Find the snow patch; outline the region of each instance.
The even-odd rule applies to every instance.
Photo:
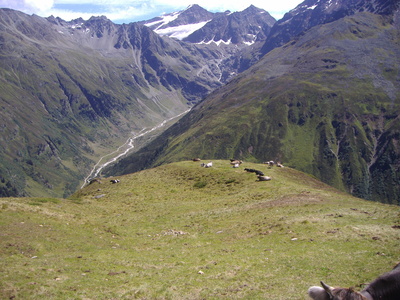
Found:
[[[318,5],[320,1],[321,0],[318,0],[314,5],[307,8],[307,9],[314,10]],[[330,1],[332,0],[328,0]]]
[[[245,44],[249,46],[253,45],[255,43],[254,39],[253,41],[247,42],[242,42]]]
[[[182,25],[174,27],[170,27],[161,29],[155,29],[154,31],[158,34],[163,36],[164,35],[181,40],[201,28],[207,23],[210,21],[205,21],[198,23],[194,24]],[[158,28],[161,27],[160,25]]]
[[[73,29],[82,29],[82,27],[84,23],[82,23],[78,24],[70,25],[69,27]]]
[[[160,17],[162,19],[149,23],[144,24],[149,27],[151,27],[157,25],[158,25],[156,29],[154,30],[158,30],[161,27],[173,21],[179,17],[180,13],[181,12],[176,12],[174,13],[165,15]]]
[[[334,5],[338,5],[338,1],[329,0],[327,4],[326,5],[326,9],[328,9],[332,6]]]
[[[245,41],[243,42],[244,44],[249,46],[254,44],[257,38],[257,36],[253,34],[248,34],[247,37],[248,37],[252,40],[250,41]]]
[[[204,44],[208,45],[212,43],[214,43],[218,46],[222,43],[226,45],[232,44],[231,43],[231,39],[230,39],[227,41],[222,40],[216,41],[214,41],[213,39],[207,42],[204,41],[204,40],[201,42],[196,44]]]
[[[230,39],[226,42],[223,40],[215,41],[215,42],[217,45],[218,46],[222,43],[226,45],[232,44],[231,43],[231,39]]]

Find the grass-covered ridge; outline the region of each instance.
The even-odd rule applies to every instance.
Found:
[[[322,280],[332,285],[355,286],[365,283],[391,268],[399,259],[399,207],[360,200],[332,188],[305,174],[289,168],[270,168],[262,164],[245,163],[238,169],[232,168],[227,160],[213,161],[213,168],[201,168],[199,162],[183,161],[119,177],[120,183],[112,184],[109,178],[91,184],[68,199],[36,198],[1,198],[0,203],[0,270],[3,276],[0,285],[0,298],[33,299],[45,298],[50,299],[194,299],[307,299],[306,290]],[[244,168],[259,169],[272,178],[270,182],[257,182],[255,174],[244,172]]]

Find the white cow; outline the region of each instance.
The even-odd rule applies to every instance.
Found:
[[[202,162],[201,167],[209,168],[212,167],[213,163],[211,162],[207,163],[208,164],[203,163]]]

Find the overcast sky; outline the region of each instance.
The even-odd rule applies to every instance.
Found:
[[[191,4],[197,4],[206,9],[212,12],[222,12],[228,10],[234,12],[243,10],[252,4],[258,8],[262,8],[269,12],[275,19],[279,20],[285,13],[294,8],[304,0],[251,0],[250,2],[241,0],[139,0],[0,0],[0,8],[10,8],[24,12],[28,14],[35,14],[44,17],[53,16],[62,18],[67,21],[81,17],[86,20],[93,16],[99,16],[104,15],[115,23],[127,23],[145,20],[167,13],[183,10]]]

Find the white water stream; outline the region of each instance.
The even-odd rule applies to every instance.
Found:
[[[82,189],[88,182],[89,178],[93,178],[97,177],[103,168],[116,161],[125,155],[134,148],[134,140],[144,136],[160,128],[170,121],[183,115],[190,111],[189,109],[175,116],[165,120],[151,129],[147,130],[145,128],[141,130],[138,134],[128,138],[127,141],[116,150],[106,155],[102,156],[93,168],[89,174],[84,180],[84,182],[81,187]],[[113,157],[104,163],[101,163],[105,158],[111,156]],[[127,149],[121,153],[119,153],[123,147],[127,147]]]

